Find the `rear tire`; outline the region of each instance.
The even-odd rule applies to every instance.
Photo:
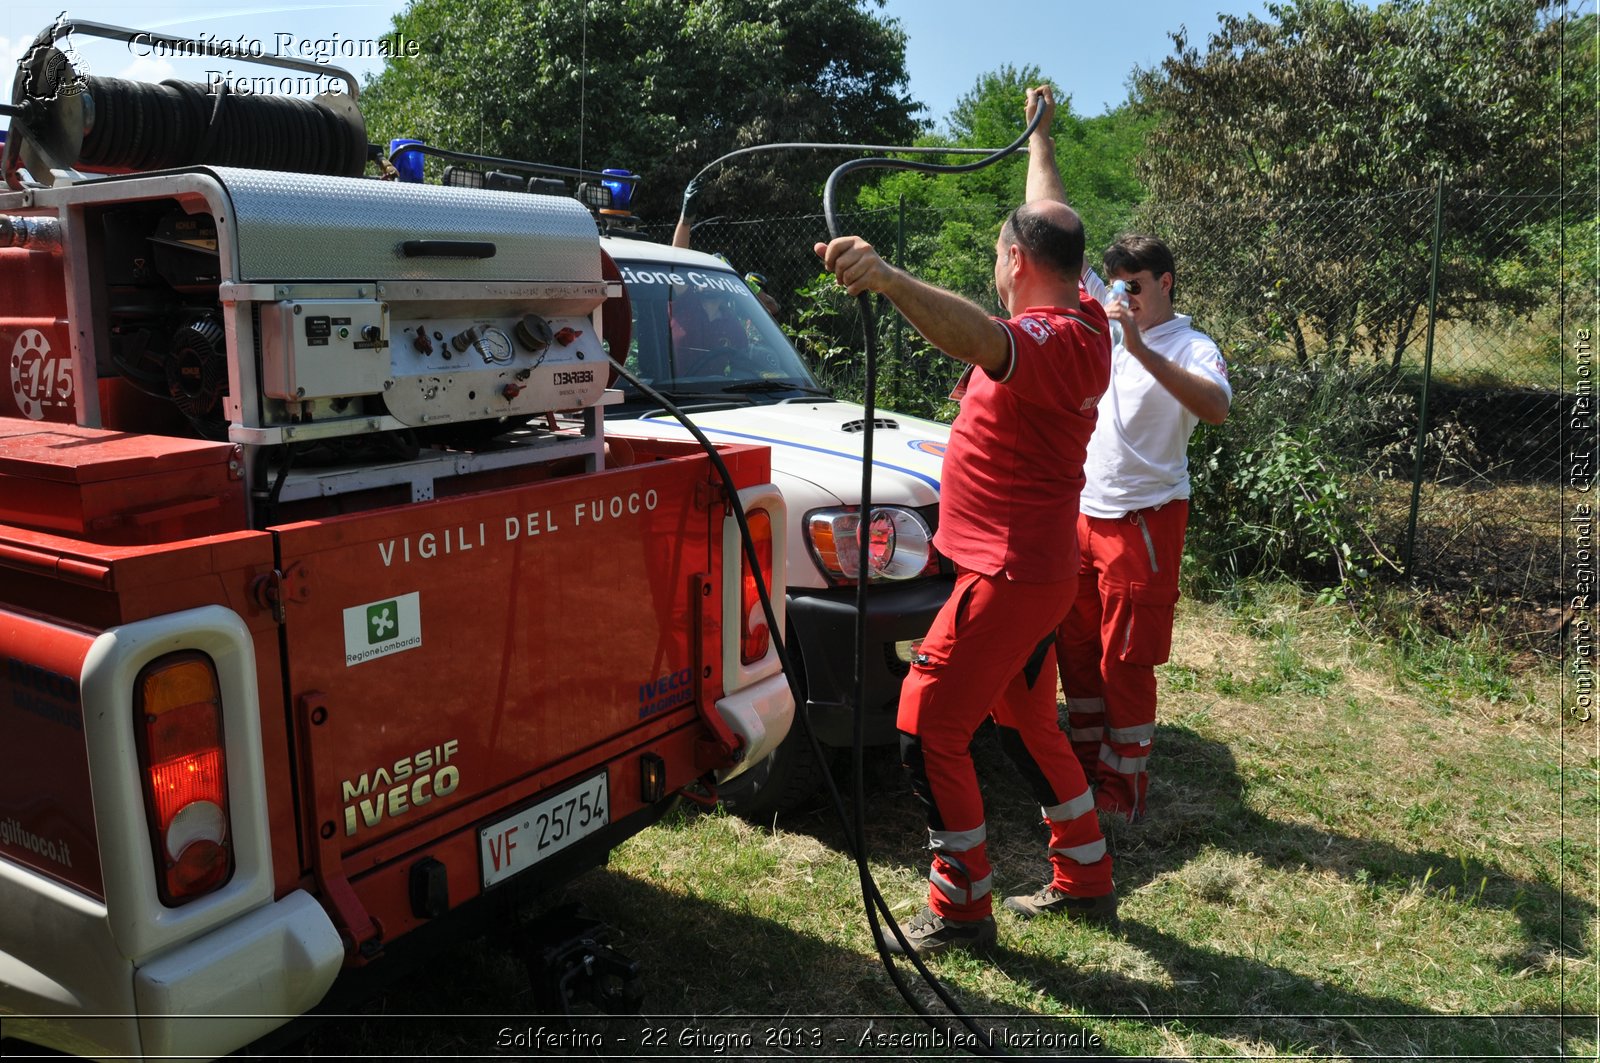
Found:
[[[761,762],[718,789],[719,799],[729,811],[751,822],[768,822],[776,815],[796,811],[822,789],[825,764],[818,759],[800,723],[797,719],[789,733],[776,749]]]

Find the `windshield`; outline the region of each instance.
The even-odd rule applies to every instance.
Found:
[[[632,305],[633,331],[626,366],[650,386],[673,397],[735,398],[784,397],[795,394],[825,395],[795,350],[743,280],[731,271],[709,270],[664,264],[618,262]],[[631,400],[647,401],[625,379],[616,383]]]

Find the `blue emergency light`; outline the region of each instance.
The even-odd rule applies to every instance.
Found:
[[[611,205],[616,211],[626,213],[631,211],[631,201],[638,175],[626,169],[608,168],[602,170],[603,177],[600,184],[610,192]],[[618,178],[629,178],[624,180]]]
[[[424,155],[421,151],[406,151],[396,156],[395,152],[400,148],[412,145],[420,145],[426,142],[419,139],[407,138],[396,138],[389,141],[389,155],[400,180],[407,183],[423,183]]]

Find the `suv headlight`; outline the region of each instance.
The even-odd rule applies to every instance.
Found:
[[[914,510],[900,507],[873,507],[868,525],[868,580],[901,580],[919,576],[937,565],[932,544],[932,531],[922,516]],[[814,559],[830,581],[836,584],[855,583],[858,578],[860,515],[859,508],[834,508],[814,511],[808,515],[804,525],[807,544]]]

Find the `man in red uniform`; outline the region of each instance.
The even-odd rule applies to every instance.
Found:
[[[1109,376],[1110,346],[1105,312],[1079,288],[1085,238],[1080,220],[1062,199],[1039,198],[1040,168],[1055,169],[1049,126],[1055,109],[1051,89],[1029,89],[1026,115],[1046,109],[1031,146],[1027,201],[1004,223],[996,247],[995,286],[1010,318],[994,318],[964,298],[925,283],[883,261],[865,240],[847,236],[815,249],[848,293],[881,292],[936,348],[971,366],[958,389],[962,403],[944,460],[940,524],[935,543],[959,567],[956,587],[934,622],[903,686],[898,716],[903,762],[928,813],[932,856],[928,905],[901,927],[918,953],[993,944],[995,933],[983,806],[969,747],[977,727],[992,714],[1004,748],[1036,795],[1050,831],[1051,882],[1030,897],[1010,897],[1005,906],[1024,917],[1054,912],[1111,923],[1116,918],[1110,861],[1082,770],[1059,724],[1054,693],[1053,633],[1073,602],[1079,562],[1073,544],[1085,450]]]

